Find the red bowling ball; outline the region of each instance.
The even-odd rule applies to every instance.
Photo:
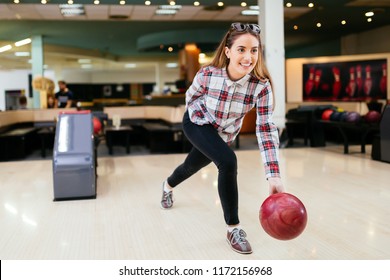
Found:
[[[98,134],[100,133],[102,129],[102,125],[100,121],[97,117],[93,117],[93,128],[94,134]]]
[[[260,224],[268,235],[279,240],[290,240],[295,238],[303,232],[307,223],[307,214],[305,206],[298,198],[291,194],[287,193],[278,193],[270,196],[264,201],[260,208],[259,215]]]

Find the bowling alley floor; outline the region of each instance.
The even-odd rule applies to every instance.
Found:
[[[289,192],[299,197],[306,206],[308,214],[308,224],[302,235],[290,241],[281,241],[273,239],[262,230],[258,218],[258,210],[268,191],[259,151],[255,149],[238,149],[239,211],[242,227],[247,233],[253,249],[253,254],[241,255],[232,251],[225,240],[226,232],[217,190],[217,169],[211,164],[180,185],[174,192],[174,207],[170,210],[160,209],[161,184],[174,168],[184,160],[186,154],[101,156],[98,160],[97,199],[53,202],[52,159],[36,159],[0,163],[0,260],[40,259],[77,259],[179,260],[256,260],[381,260],[390,258],[390,187],[389,178],[390,164],[371,160],[369,146],[366,154],[359,153],[359,147],[352,146],[348,155],[343,154],[342,144],[321,148],[283,148],[280,152],[283,181]]]

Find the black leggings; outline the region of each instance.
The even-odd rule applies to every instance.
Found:
[[[237,169],[237,159],[235,153],[228,145],[218,134],[217,130],[211,125],[204,125],[202,126],[192,123],[187,112],[183,116],[183,130],[186,136],[192,144],[193,147],[186,158],[184,162],[175,169],[171,176],[168,177],[168,184],[173,188],[197,172],[202,168],[206,166],[211,162],[214,162],[218,169],[218,191],[224,214],[224,218],[227,225],[232,225],[239,224],[238,211]]]

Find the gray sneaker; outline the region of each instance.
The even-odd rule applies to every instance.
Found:
[[[173,193],[172,191],[166,192],[164,189],[164,183],[162,186],[162,194],[161,205],[162,209],[170,209],[173,205]]]
[[[232,249],[236,252],[243,254],[248,254],[252,253],[252,249],[249,243],[246,239],[246,234],[243,229],[234,228],[232,232],[227,231],[227,241]]]

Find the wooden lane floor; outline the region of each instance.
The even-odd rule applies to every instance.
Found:
[[[294,240],[280,241],[271,238],[262,230],[258,218],[259,207],[268,194],[268,188],[258,150],[237,151],[239,166],[238,174],[239,186],[239,212],[242,227],[247,233],[254,252],[249,255],[241,255],[232,251],[225,240],[226,232],[219,198],[217,192],[217,169],[211,164],[177,187],[174,192],[174,207],[170,210],[162,210],[159,203],[161,198],[161,183],[184,158],[186,154],[115,156],[98,158],[97,199],[53,202],[52,160],[0,162],[0,259],[124,259],[145,260],[166,259],[201,260],[206,259],[231,260],[235,259],[296,260],[375,260],[390,258],[390,211],[389,164],[371,160],[368,154],[359,154],[359,147],[352,147],[350,155],[343,155],[341,146],[336,147],[284,149],[280,150],[283,181],[289,192],[299,197],[306,206],[308,214],[308,224],[303,234]]]

